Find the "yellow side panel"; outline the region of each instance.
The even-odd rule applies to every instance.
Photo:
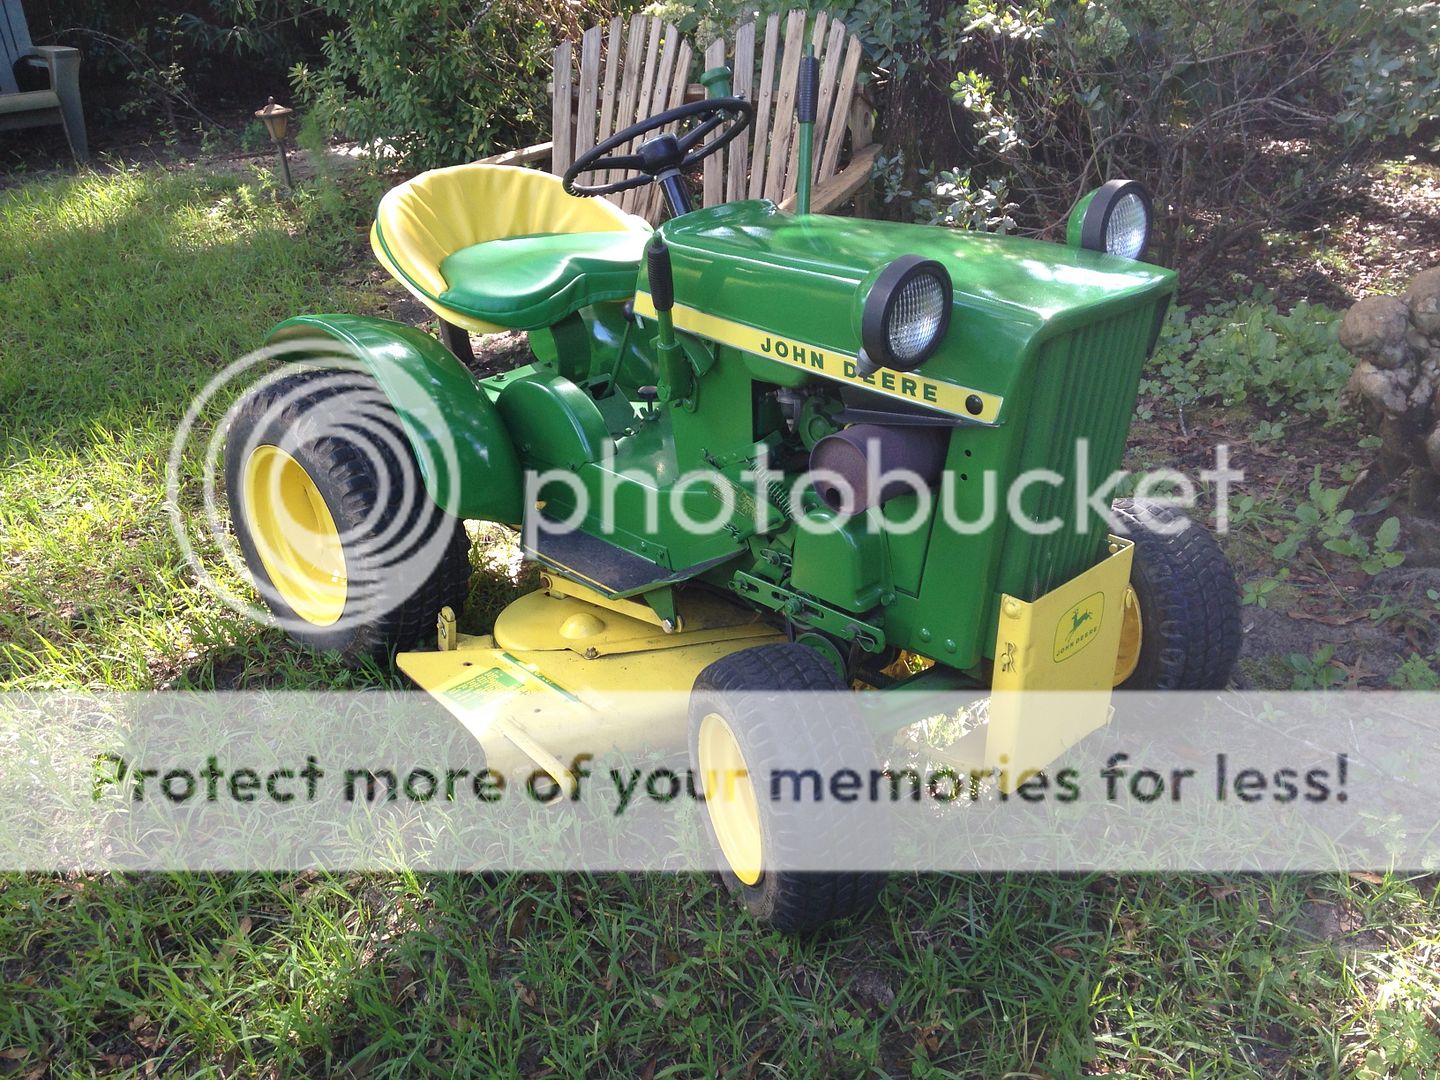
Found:
[[[1026,773],[1044,768],[1069,746],[1106,723],[1133,557],[1133,543],[1111,536],[1109,556],[1100,563],[1031,603],[1006,595],[1002,597],[984,764],[1008,771],[1014,785],[1023,780]]]

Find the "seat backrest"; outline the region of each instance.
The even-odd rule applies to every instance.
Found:
[[[16,93],[18,89],[13,72],[13,65],[19,58],[32,52],[33,48],[24,13],[19,0],[0,0],[0,93]]]
[[[463,248],[494,239],[544,234],[624,230],[636,224],[604,199],[575,199],[565,194],[557,178],[532,169],[473,163],[428,171],[392,189],[381,200],[376,212],[377,240],[390,260],[412,283],[438,297],[448,286],[439,266],[446,257]]]
[[[570,41],[561,41],[554,53],[553,113],[551,171],[560,176],[579,155],[625,127],[683,102],[690,82],[693,52],[689,43],[675,26],[637,14],[626,22],[617,16],[606,26],[592,27],[582,35],[578,52]],[[620,193],[612,198],[622,209],[654,221],[660,210],[660,192],[652,185]],[[590,178],[596,182],[619,180],[625,173]]]
[[[708,205],[749,198],[766,198],[780,204],[795,194],[798,181],[798,125],[794,111],[800,64],[808,41],[819,64],[819,97],[813,140],[814,182],[836,175],[850,122],[862,52],[861,43],[840,20],[820,11],[811,19],[806,10],[792,10],[787,15],[771,14],[760,28],[754,21],[740,26],[729,39],[716,39],[703,54],[706,69],[726,64],[732,68],[734,93],[744,95],[755,104],[755,120],[750,131],[705,162],[703,203]],[[854,149],[869,141],[868,132],[853,132]]]

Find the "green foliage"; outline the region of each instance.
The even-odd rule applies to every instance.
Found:
[[[1270,595],[1288,579],[1289,572],[1288,568],[1283,568],[1274,576],[1243,583],[1241,601],[1242,605],[1253,605],[1263,609],[1268,608]]]
[[[1334,662],[1335,646],[1330,644],[1320,645],[1311,656],[1300,653],[1290,653],[1285,658],[1285,664],[1292,674],[1292,690],[1324,690],[1342,686],[1347,678],[1346,672]]]
[[[255,97],[257,107],[266,96],[256,88],[266,86],[279,94],[287,67],[317,50],[319,38],[333,22],[304,0],[56,0],[47,4],[29,4],[29,25],[36,42],[75,45],[83,50],[87,108],[95,119],[157,116],[166,135],[175,139],[187,125],[201,124],[205,131],[229,129],[205,111],[205,101],[215,95]]]
[[[1277,564],[1289,563],[1310,545],[1317,545],[1330,552],[1355,561],[1366,574],[1374,576],[1403,564],[1406,553],[1396,550],[1400,527],[1399,519],[1393,516],[1386,519],[1370,538],[1357,529],[1355,511],[1343,505],[1350,490],[1348,483],[1329,488],[1322,480],[1321,467],[1316,465],[1304,497],[1298,500],[1292,510],[1279,500],[1261,502],[1253,493],[1238,497],[1230,507],[1230,521],[1235,528],[1258,527],[1272,535],[1277,531],[1284,535],[1273,547],[1273,558]],[[1241,602],[1266,608],[1268,595],[1290,574],[1283,568],[1276,577],[1245,584]],[[1372,611],[1372,618],[1385,617]]]
[[[479,6],[459,0],[320,0],[321,10],[345,21],[342,29],[327,34],[322,42],[323,66],[297,65],[291,71],[293,88],[328,130],[356,140],[380,154],[395,155],[412,169],[454,164],[533,141],[549,130],[548,85],[551,47],[556,38],[584,29],[576,21],[577,11],[558,0],[502,0]],[[599,5],[584,13],[587,22],[603,18],[607,14]]]
[[[1016,229],[1015,214],[1020,207],[1010,199],[1008,182],[1000,177],[993,177],[983,183],[968,169],[959,171],[942,171],[933,189],[935,206],[931,223],[965,228],[970,230],[1005,234]]]
[[[1183,308],[1171,309],[1140,389],[1141,397],[1182,407],[1201,402],[1229,405],[1251,402],[1276,410],[1282,418],[1292,412],[1333,422],[1349,418],[1340,397],[1353,369],[1354,360],[1338,343],[1338,327],[1342,314],[1318,305],[1299,302],[1289,314],[1283,314],[1264,296],[1213,306],[1193,315]],[[1260,442],[1282,437],[1284,427],[1273,422],[1256,432]],[[1154,414],[1152,407],[1141,408],[1142,419]]]
[[[1385,570],[1399,566],[1404,562],[1405,554],[1394,550],[1399,534],[1399,519],[1393,516],[1386,519],[1378,529],[1372,543],[1361,534],[1353,532],[1349,535],[1333,537],[1325,541],[1324,546],[1327,550],[1356,559],[1367,574],[1373,576]]]
[[[1208,259],[1226,238],[1255,228],[1309,202],[1387,136],[1410,135],[1440,112],[1440,2],[1396,6],[1389,0],[1078,0],[967,0],[961,62],[951,87],[952,98],[971,120],[981,157],[972,167],[1007,178],[1028,214],[1046,224],[1057,224],[1085,191],[1116,175],[1145,179],[1158,196],[1161,259],[1179,256],[1198,219],[1198,206],[1222,213],[1210,222],[1211,243],[1199,256]]]
[[[1388,681],[1390,686],[1396,689],[1405,690],[1433,691],[1440,690],[1440,676],[1435,667],[1435,657],[1428,658],[1418,654],[1412,654],[1392,673]]]

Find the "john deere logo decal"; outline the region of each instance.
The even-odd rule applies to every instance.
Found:
[[[676,328],[703,336],[770,360],[803,367],[814,375],[842,382],[860,385],[886,395],[905,399],[988,426],[998,423],[1003,401],[1000,396],[951,383],[931,380],[912,374],[900,374],[885,368],[867,376],[859,373],[856,357],[795,339],[777,336],[762,330],[679,304],[671,311]],[[653,298],[642,291],[635,297],[635,311],[643,317],[655,317]],[[970,401],[980,401],[979,412],[973,411]]]
[[[1101,625],[1104,607],[1104,592],[1096,592],[1085,598],[1066,611],[1058,621],[1054,642],[1053,660],[1058,663],[1065,660],[1079,652],[1095,638]]]

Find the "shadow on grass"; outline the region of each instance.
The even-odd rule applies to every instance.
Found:
[[[757,931],[711,879],[700,875],[249,875],[135,876],[72,882],[15,881],[6,891],[11,918],[34,903],[52,916],[24,938],[6,933],[3,963],[13,990],[0,1005],[0,1033],[58,1071],[117,1066],[249,1075],[702,1076],[990,1076],[1013,1075],[1248,1076],[1353,1075],[1432,1063],[1440,1045],[1429,1011],[1437,985],[1412,927],[1435,908],[1434,885],[1389,878],[1366,884],[1293,877],[897,876],[875,914],[808,940]]]

